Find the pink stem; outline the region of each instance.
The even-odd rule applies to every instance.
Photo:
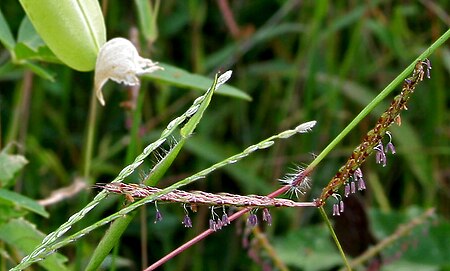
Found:
[[[193,245],[198,242],[215,232],[214,230],[208,229],[198,235],[171,252],[153,264],[143,271],[147,271],[154,270],[165,263],[166,262],[182,252]],[[243,209],[242,209],[229,217],[230,222],[240,217],[240,216],[255,208],[248,207]],[[316,204],[313,202],[305,202],[305,207],[316,207]],[[281,188],[276,191],[270,194],[269,196],[283,189]]]

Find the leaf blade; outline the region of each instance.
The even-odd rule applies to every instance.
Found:
[[[150,74],[143,75],[142,77],[170,84],[176,86],[186,88],[190,88],[203,91],[212,85],[213,80],[204,76],[199,75],[190,73],[185,70],[176,67],[165,63],[159,63],[159,66],[163,67],[165,70],[155,72]],[[251,101],[252,99],[249,95],[242,91],[234,87],[227,85],[223,85],[216,93],[220,94],[241,99],[248,101]]]
[[[30,211],[40,215],[44,217],[48,218],[49,216],[48,212],[45,211],[44,207],[40,205],[35,201],[34,200],[24,196],[15,192],[4,189],[0,189],[0,199],[2,199],[13,204],[14,205]]]

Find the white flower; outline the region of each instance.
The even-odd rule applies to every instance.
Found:
[[[163,70],[163,68],[157,65],[158,63],[142,57],[138,54],[137,50],[133,44],[128,40],[123,38],[115,38],[105,43],[100,49],[96,62],[94,85],[97,97],[102,105],[106,105],[101,91],[104,84],[110,79],[116,82],[131,86],[138,85],[140,82],[137,76],[142,74],[151,73],[158,70]]]

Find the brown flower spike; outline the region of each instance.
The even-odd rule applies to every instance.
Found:
[[[384,166],[385,162],[385,156],[382,156],[380,150],[383,151],[381,146],[381,140],[388,131],[387,130],[393,122],[395,122],[400,125],[401,123],[400,114],[402,110],[406,110],[407,108],[406,104],[418,83],[423,81],[425,75],[430,79],[431,62],[427,59],[421,60],[416,63],[412,76],[404,80],[401,93],[395,97],[388,109],[384,112],[378,120],[374,128],[367,133],[361,144],[356,147],[347,161],[339,170],[329,183],[323,190],[319,198],[315,200],[317,206],[322,206],[328,198],[338,191],[341,186],[348,183],[349,180],[359,168],[366,159],[375,149],[382,157],[378,157],[377,162],[381,162]],[[390,140],[387,146],[391,152],[395,153],[391,141],[391,135]],[[354,186],[354,181],[350,183]],[[347,195],[348,191],[345,192]]]

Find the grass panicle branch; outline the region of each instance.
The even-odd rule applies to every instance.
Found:
[[[355,148],[347,161],[339,170],[329,183],[323,190],[321,196],[317,199],[317,203],[320,207],[325,203],[326,199],[338,191],[339,188],[343,185],[358,172],[360,172],[359,168],[366,159],[376,148],[381,142],[389,127],[395,122],[401,124],[400,114],[402,110],[406,110],[407,108],[406,104],[419,82],[423,81],[425,74],[428,79],[430,76],[431,63],[427,58],[425,60],[419,60],[416,64],[412,76],[404,80],[401,93],[395,97],[389,107],[380,117],[375,125],[375,127],[367,133],[360,145]],[[382,146],[379,151],[384,155]],[[385,158],[381,158],[383,163],[385,163]],[[358,174],[362,179],[362,174]]]
[[[156,201],[167,202],[173,202],[182,203],[188,205],[228,206],[241,207],[304,207],[309,205],[301,202],[297,202],[287,199],[271,198],[266,196],[252,195],[245,196],[227,193],[222,193],[216,194],[199,191],[188,192],[186,191],[176,189],[157,198]],[[96,184],[95,186],[106,190],[107,192],[125,195],[129,201],[133,202],[135,198],[144,198],[152,195],[153,194],[161,192],[161,189],[140,184],[109,183],[107,184]]]

